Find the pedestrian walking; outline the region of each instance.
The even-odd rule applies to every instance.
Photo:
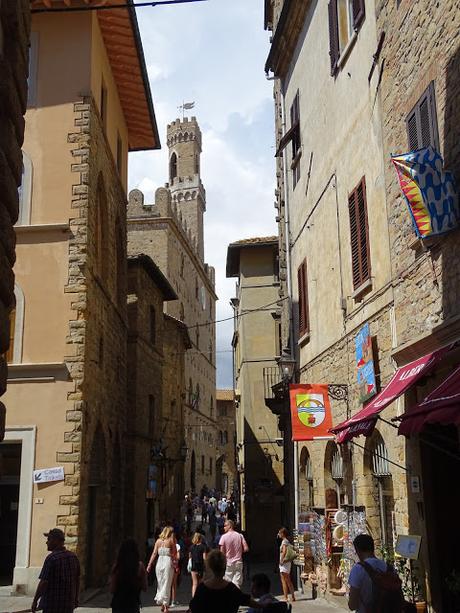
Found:
[[[157,592],[154,600],[161,606],[161,612],[168,612],[171,596],[171,590],[174,572],[173,561],[177,556],[176,542],[174,537],[173,528],[167,525],[162,531],[156,543],[146,571],[150,573],[156,561],[156,566],[155,570],[157,581]]]
[[[243,535],[234,530],[234,522],[231,520],[226,520],[224,524],[224,533],[221,537],[219,543],[220,549],[226,558],[226,568],[225,579],[234,583],[237,587],[241,587],[243,580],[243,553],[250,550]]]
[[[55,528],[45,533],[47,548],[50,553],[46,558],[39,576],[39,583],[30,610],[35,613],[39,605],[44,613],[73,613],[74,609],[78,607],[78,598],[80,575],[80,566],[77,556],[65,548],[65,536],[62,530]]]
[[[185,501],[185,513],[186,529],[189,534],[191,531],[191,525],[193,520],[194,514],[194,510],[192,500],[190,496],[186,494]]]
[[[404,602],[401,581],[393,567],[375,556],[375,550],[373,538],[366,534],[359,534],[353,542],[359,561],[351,570],[349,577],[349,584],[350,588],[348,604],[350,609],[359,613],[398,613],[409,610]]]
[[[171,590],[171,603],[170,607],[176,607],[179,603],[177,600],[177,588],[180,582],[181,566],[181,546],[177,540],[177,535],[176,537],[176,558],[173,558],[172,561],[174,571],[173,576]]]
[[[208,518],[211,538],[211,542],[214,543],[215,538],[216,534],[217,526],[216,507],[213,503],[209,502],[208,505]]]
[[[289,599],[289,594],[291,597],[291,601],[294,602],[295,600],[294,588],[290,574],[291,572],[292,560],[295,556],[292,546],[288,538],[288,530],[284,527],[279,530],[278,535],[281,540],[280,550],[279,569],[283,592],[286,603]]]
[[[195,593],[190,603],[190,609],[191,613],[237,613],[240,606],[251,606],[258,609],[263,607],[252,599],[250,595],[244,593],[235,585],[223,578],[226,572],[226,559],[224,554],[218,550],[213,550],[208,555],[206,561],[206,566],[211,578],[205,580],[199,584]]]
[[[202,534],[196,531],[192,539],[192,545],[190,549],[189,556],[191,563],[192,589],[192,597],[193,597],[199,584],[203,578],[204,570],[204,565],[208,550],[208,548],[204,542]]]
[[[110,590],[113,595],[111,605],[112,609],[112,613],[139,613],[140,609],[140,591],[147,591],[147,573],[144,565],[140,558],[138,547],[135,539],[127,539],[120,546],[118,552],[116,561],[112,569],[110,579]]]

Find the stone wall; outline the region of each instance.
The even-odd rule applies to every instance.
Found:
[[[3,355],[8,349],[10,337],[9,332],[9,314],[14,305],[14,277],[12,269],[15,261],[15,237],[13,227],[18,217],[18,193],[17,189],[21,182],[22,168],[22,159],[21,148],[24,132],[24,118],[27,102],[28,49],[30,30],[30,21],[29,2],[25,0],[4,0],[0,5],[0,37],[2,41],[0,52],[0,236],[0,397],[6,391],[7,365]],[[5,428],[5,407],[0,400],[0,441],[3,440]]]
[[[70,222],[72,236],[69,243],[69,276],[65,291],[72,294],[75,317],[69,322],[68,353],[65,360],[76,389],[68,395],[69,407],[67,414],[69,429],[64,438],[72,442],[72,452],[58,454],[58,461],[66,464],[66,483],[72,486],[72,497],[63,497],[57,524],[65,529],[66,535],[79,553],[83,568],[82,581],[87,585],[100,583],[106,575],[108,561],[113,554],[121,533],[122,518],[121,509],[123,481],[120,475],[123,462],[121,440],[125,432],[126,400],[126,344],[127,334],[126,311],[126,197],[103,131],[98,111],[90,98],[75,105],[75,131],[68,136],[69,142],[74,143],[72,168],[76,176],[72,191],[72,206],[77,212]],[[103,520],[109,513],[110,521]],[[98,234],[103,226],[103,235]]]
[[[383,112],[384,157],[390,233],[391,238],[398,344],[403,344],[421,335],[429,334],[431,330],[459,314],[458,304],[460,281],[460,244],[457,231],[440,238],[426,251],[416,242],[411,220],[390,161],[390,153],[406,152],[409,148],[406,127],[406,117],[430,83],[434,82],[440,149],[445,161],[445,167],[453,172],[458,185],[460,181],[460,114],[458,102],[460,98],[460,46],[458,35],[460,24],[460,2],[456,0],[435,3],[425,0],[415,3],[405,0],[398,3],[386,0],[376,2],[377,28],[386,34],[380,65],[382,72],[380,93]],[[401,57],[408,57],[409,61],[402,61]]]

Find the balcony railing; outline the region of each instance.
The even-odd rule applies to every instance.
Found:
[[[279,416],[286,412],[286,407],[288,406],[287,391],[286,384],[281,380],[279,368],[275,366],[273,367],[266,367],[263,369],[264,391],[265,404],[272,412],[274,414]]]
[[[275,366],[263,368],[264,392],[264,396],[266,400],[275,398],[275,394],[273,390],[273,387],[280,383],[280,376],[279,367]]]

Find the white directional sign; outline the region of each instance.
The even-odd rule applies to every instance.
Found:
[[[42,483],[47,482],[60,481],[64,480],[64,467],[55,467],[53,468],[49,468],[38,470],[33,470],[33,479],[34,483]]]

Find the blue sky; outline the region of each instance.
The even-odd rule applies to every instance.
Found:
[[[208,0],[204,2],[150,8],[139,8],[137,12],[162,145],[162,151],[130,154],[130,189],[137,187],[145,192],[147,202],[152,202],[155,189],[167,181],[167,148],[165,142],[166,124],[179,116],[178,106],[184,101],[196,101],[195,109],[189,113],[196,115],[203,134],[202,179],[207,192],[207,211],[205,215],[205,260],[216,268],[217,319],[233,315],[228,301],[234,295],[235,279],[225,279],[226,248],[230,242],[244,238],[276,233],[274,202],[275,175],[274,162],[274,132],[272,82],[266,80],[263,68],[268,51],[268,33],[263,30],[263,0]],[[231,337],[233,332],[233,322],[217,324],[217,387],[232,387]]]

